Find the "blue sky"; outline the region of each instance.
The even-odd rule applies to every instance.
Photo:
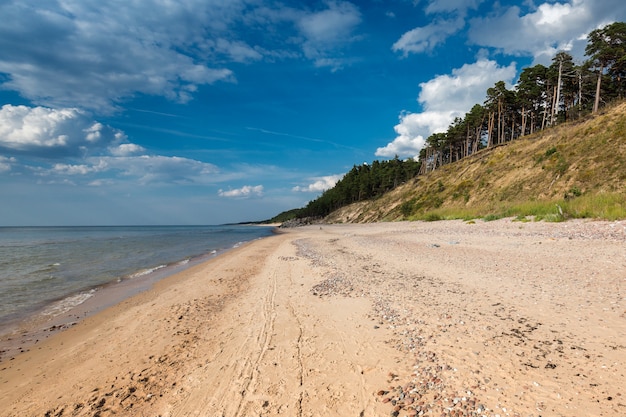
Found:
[[[579,63],[584,59],[585,34],[613,21],[626,21],[626,3],[622,0],[517,1],[445,0],[278,1],[262,0],[5,0],[0,2],[0,119],[0,225],[212,224],[267,219],[282,211],[303,206],[331,186],[356,163],[417,155],[428,135],[445,130],[455,116],[462,116],[476,103],[483,103],[487,89],[500,79],[512,87],[523,68],[536,63],[548,64],[557,51],[569,51]]]

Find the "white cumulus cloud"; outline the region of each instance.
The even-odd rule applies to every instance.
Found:
[[[59,163],[52,166],[52,171],[57,174],[66,175],[85,175],[97,171],[97,167],[84,164],[73,164],[75,165],[69,164]]]
[[[109,148],[110,153],[115,156],[130,156],[130,155],[142,153],[146,151],[146,149],[139,145],[131,143],[124,143],[119,145]]]
[[[504,81],[511,84],[516,76],[516,67],[515,62],[505,67],[499,66],[495,61],[480,59],[472,64],[468,64],[453,70],[451,75],[440,75],[429,81],[420,84],[421,91],[418,100],[424,110],[419,113],[404,112],[400,117],[400,123],[393,128],[398,135],[394,140],[383,147],[377,148],[375,155],[386,157],[416,157],[424,145],[426,140],[432,133],[445,132],[455,117],[463,117],[471,108],[475,104],[480,104],[484,102],[487,89],[491,87],[498,81]]]
[[[320,177],[311,178],[313,182],[305,186],[299,186],[293,187],[292,191],[299,192],[322,192],[329,189],[333,188],[336,184],[344,175],[342,174],[333,175]]]
[[[544,2],[535,7],[531,5],[526,10],[518,6],[503,7],[483,17],[478,17],[470,20],[470,28],[468,32],[469,41],[477,45],[495,48],[507,54],[533,56],[536,62],[548,63],[559,50],[569,51],[576,59],[583,59],[586,42],[586,35],[594,29],[614,21],[615,16],[626,15],[626,3],[622,0],[569,0],[557,2]]]
[[[0,107],[0,148],[7,152],[18,152],[24,154],[43,155],[49,157],[83,154],[90,149],[96,149],[105,148],[113,144],[118,145],[127,138],[122,132],[94,121],[84,112],[75,108],[68,108],[54,109],[42,107],[15,106],[8,104]]]
[[[255,186],[246,185],[242,187],[237,189],[224,190],[220,189],[217,194],[222,197],[233,198],[238,198],[261,197],[264,189],[263,185],[259,185]]]

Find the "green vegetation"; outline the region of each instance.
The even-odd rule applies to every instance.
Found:
[[[261,223],[282,223],[298,218],[298,215],[301,210],[302,209],[294,209],[287,211],[283,212],[271,219],[263,222]]]
[[[326,191],[318,198],[310,202],[306,207],[282,213],[275,217],[272,221],[286,221],[281,219],[287,219],[311,217],[316,218],[323,217],[340,208],[352,203],[375,199],[413,178],[418,174],[421,165],[413,159],[403,161],[397,158],[387,161],[375,161],[371,164],[365,164],[353,167],[333,188]]]
[[[512,204],[504,204],[496,208],[480,206],[462,209],[450,208],[429,210],[422,213],[410,216],[405,216],[406,220],[418,221],[453,220],[457,219],[466,220],[481,219],[485,221],[491,221],[506,218],[513,217],[518,221],[542,221],[557,222],[577,218],[584,218],[612,220],[626,219],[626,194],[621,193],[617,194],[601,194],[579,198],[572,200],[543,201],[527,202]]]

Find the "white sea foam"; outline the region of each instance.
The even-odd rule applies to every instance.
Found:
[[[153,268],[149,268],[141,270],[133,274],[129,275],[129,278],[136,278],[150,274],[158,270],[166,267],[166,265],[160,265]]]
[[[54,303],[47,308],[43,313],[44,315],[49,316],[58,316],[83,303],[93,296],[96,290],[92,288],[92,290],[85,292],[75,294],[67,297]]]

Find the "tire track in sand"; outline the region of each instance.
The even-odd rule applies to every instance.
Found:
[[[160,408],[162,416],[209,416],[236,417],[247,415],[246,409],[259,376],[259,367],[270,348],[277,314],[276,309],[277,277],[272,256],[258,250],[246,259],[250,266],[244,276],[233,276],[241,267],[232,268],[228,265],[214,273],[223,275],[232,280],[235,286],[238,279],[252,284],[252,286],[245,285],[232,289],[240,295],[215,317],[210,327],[206,329],[206,338],[198,349],[201,353],[197,367],[185,376],[178,396],[163,401]]]
[[[296,342],[297,375],[297,379],[299,384],[299,394],[296,406],[296,411],[298,417],[302,416],[303,409],[302,411],[304,377],[303,360],[302,354],[303,332],[303,327],[301,322],[297,314],[291,301],[289,301],[288,306],[291,315],[297,323],[298,327],[298,336]],[[291,281],[292,286],[294,281]]]
[[[276,271],[273,271],[271,275],[270,284],[264,298],[261,314],[262,314],[261,327],[256,337],[256,343],[259,348],[258,353],[252,361],[246,360],[248,366],[243,369],[243,375],[244,382],[240,388],[241,397],[238,402],[238,406],[234,415],[237,416],[247,415],[245,412],[248,399],[252,393],[252,389],[256,386],[260,372],[259,367],[269,348],[274,330],[277,313],[275,300],[277,291],[277,282]]]
[[[262,280],[268,288],[260,313],[263,323],[262,328],[258,333],[258,353],[253,353],[256,360],[252,361],[251,376],[241,400],[236,416],[287,414],[293,416],[302,416],[302,411],[304,375],[302,361],[303,327],[298,316],[298,306],[291,301],[296,289],[293,279],[292,261],[298,258],[280,256],[269,261],[267,279]]]
[[[277,290],[276,273],[271,273],[270,281],[262,300],[260,309],[254,308],[248,312],[246,320],[235,325],[231,325],[227,332],[223,333],[219,336],[223,345],[216,359],[218,364],[225,361],[218,358],[224,354],[231,353],[226,360],[227,364],[219,369],[209,371],[215,382],[215,389],[205,409],[214,412],[223,417],[237,417],[247,415],[247,404],[251,401],[251,397],[259,375],[259,366],[270,346],[276,316],[275,305],[275,299]],[[237,348],[231,351],[229,340],[239,344]],[[245,336],[241,337],[244,332]]]

